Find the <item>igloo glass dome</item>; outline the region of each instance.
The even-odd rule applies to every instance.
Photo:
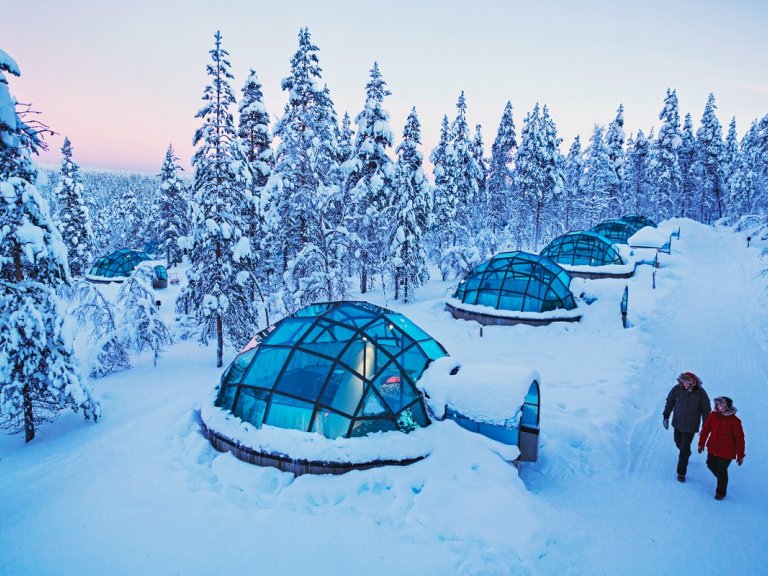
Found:
[[[610,219],[602,222],[591,228],[591,231],[597,232],[611,241],[619,243],[627,243],[628,238],[635,234],[643,226],[637,223],[626,221],[622,219]]]
[[[496,309],[526,312],[544,312],[560,309],[571,310],[577,307],[569,288],[571,277],[565,270],[548,258],[541,256],[518,251],[512,251],[498,254],[477,266],[459,285],[453,297],[464,304],[489,306]]]
[[[259,334],[235,359],[223,375],[215,405],[260,428],[264,424],[277,427],[319,433],[328,438],[364,436],[372,432],[399,430],[406,433],[429,423],[422,396],[416,386],[416,382],[430,362],[447,354],[444,348],[405,316],[366,302],[341,301],[308,306]]]
[[[554,239],[539,253],[560,264],[572,266],[600,266],[625,263],[615,247],[613,242],[604,236],[594,231],[578,231],[567,233]]]
[[[645,216],[639,215],[625,215],[620,218],[620,220],[628,223],[636,225],[638,229],[644,227],[648,226],[656,228],[657,224],[651,219]]]
[[[139,263],[150,260],[150,258],[145,252],[123,248],[96,260],[86,276],[87,279],[99,282],[118,282],[123,281],[131,275],[134,269]]]

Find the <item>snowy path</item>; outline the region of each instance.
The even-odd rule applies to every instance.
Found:
[[[764,415],[768,393],[768,358],[765,333],[756,312],[763,295],[755,276],[760,267],[754,251],[746,252],[737,236],[691,224],[669,259],[669,268],[660,269],[658,276],[660,290],[665,282],[677,284],[658,303],[655,315],[643,320],[652,323],[653,347],[636,399],[641,409],[637,423],[614,441],[625,444],[626,462],[601,460],[605,469],[592,478],[575,479],[571,489],[554,494],[551,502],[563,533],[552,536],[546,553],[534,574],[658,574],[746,573],[768,545],[768,502],[761,490],[767,473],[762,440],[767,433]],[[715,479],[705,467],[705,454],[692,456],[686,484],[679,484],[675,478],[676,453],[671,432],[661,427],[663,402],[678,373],[687,369],[699,373],[711,399],[722,394],[733,397],[747,434],[747,454],[744,467],[731,466],[728,499],[719,503],[713,499]],[[709,247],[688,253],[687,244]],[[605,515],[605,509],[623,510],[622,514]],[[574,556],[574,550],[583,550],[583,557]],[[722,552],[713,554],[713,546]]]

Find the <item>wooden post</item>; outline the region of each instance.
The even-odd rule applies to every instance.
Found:
[[[656,287],[656,270],[654,270],[652,276],[652,288],[655,289]]]

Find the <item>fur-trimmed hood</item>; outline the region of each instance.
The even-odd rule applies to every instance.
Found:
[[[725,410],[718,412],[725,416],[729,416],[734,415],[738,412],[735,406],[733,406],[733,402],[731,398],[725,396],[721,396],[714,399],[715,407],[716,412],[717,410],[717,404],[721,403],[725,405]]]

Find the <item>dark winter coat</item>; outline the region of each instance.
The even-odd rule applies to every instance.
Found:
[[[705,421],[711,410],[710,400],[705,390],[700,386],[694,385],[688,390],[681,384],[676,384],[670,391],[667,397],[663,415],[666,420],[672,415],[672,425],[676,430],[686,433],[695,433],[699,431],[700,424]]]
[[[713,410],[703,425],[698,444],[700,449],[706,447],[709,454],[726,459],[743,459],[745,454],[745,439],[741,421],[735,414],[735,410],[729,414],[722,414]]]

